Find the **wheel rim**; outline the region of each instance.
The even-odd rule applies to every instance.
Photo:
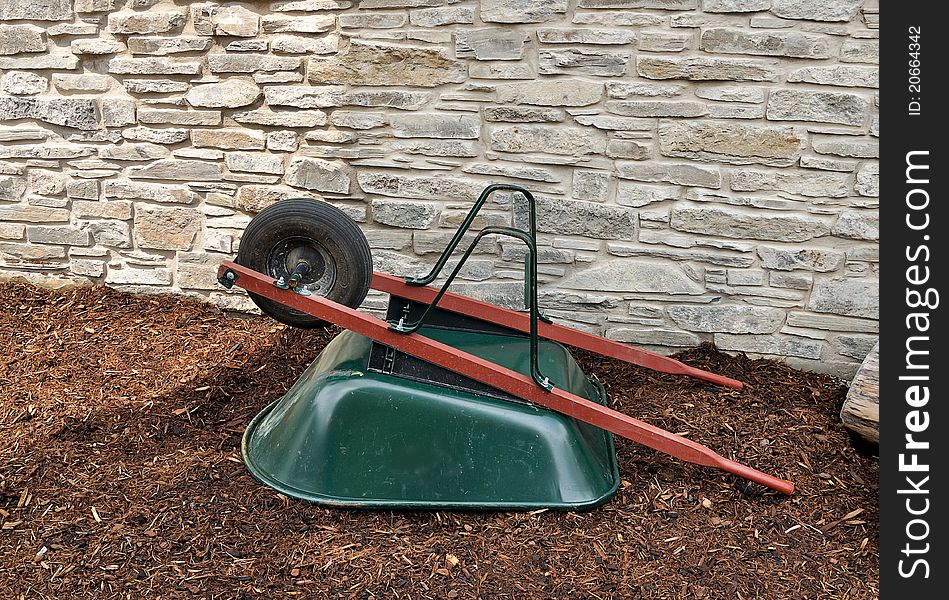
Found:
[[[307,237],[297,236],[284,239],[277,243],[267,255],[267,274],[276,279],[283,277],[285,281],[289,279],[295,268],[302,262],[309,266],[309,271],[301,277],[297,285],[298,289],[304,289],[315,295],[326,296],[332,289],[335,284],[337,272],[335,259],[320,242]]]

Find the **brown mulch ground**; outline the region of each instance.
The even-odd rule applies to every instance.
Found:
[[[733,476],[683,463],[617,438],[623,485],[613,501],[590,512],[480,513],[360,511],[328,509],[290,500],[255,482],[240,463],[240,433],[256,412],[281,395],[333,333],[292,331],[264,318],[241,319],[181,298],[135,297],[96,287],[56,293],[14,283],[0,286],[0,598],[769,598],[869,598],[878,596],[877,458],[856,448],[836,417],[846,389],[829,377],[795,371],[780,363],[730,356],[706,346],[679,355],[686,362],[746,381],[747,388],[739,392],[583,355],[580,362],[607,384],[614,407],[675,432],[685,433],[725,455],[795,481],[799,490],[790,498],[740,483]]]

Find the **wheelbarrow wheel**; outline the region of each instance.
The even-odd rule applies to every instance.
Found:
[[[350,218],[337,208],[325,202],[307,199],[287,199],[267,207],[252,219],[243,233],[236,259],[237,263],[285,282],[297,275],[292,284],[301,293],[322,296],[355,309],[362,303],[369,289],[372,275],[372,261],[368,243],[363,233]],[[323,328],[329,324],[317,318],[250,292],[251,299],[267,315],[284,324],[300,328]]]

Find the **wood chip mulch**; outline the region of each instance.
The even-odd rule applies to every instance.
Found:
[[[237,318],[211,306],[176,297],[140,297],[95,287],[56,292],[14,283],[0,285],[0,598],[416,598],[768,598],[876,598],[878,588],[878,459],[848,436],[837,416],[846,388],[830,377],[796,371],[780,363],[724,354],[707,345],[679,354],[682,361],[747,382],[739,392],[680,377],[667,376],[585,354],[578,357],[585,369],[603,379],[615,408],[705,444],[724,455],[796,482],[797,492],[788,498],[714,470],[692,466],[617,438],[622,487],[613,500],[589,512],[407,512],[334,510],[291,500],[255,482],[242,465],[239,448],[242,431],[254,415],[286,390],[336,331],[294,331],[265,318]]]

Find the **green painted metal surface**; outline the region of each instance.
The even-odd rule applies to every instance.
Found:
[[[365,370],[372,341],[348,331],[335,337],[286,395],[266,408],[252,422],[245,433],[242,450],[246,466],[257,479],[289,496],[321,504],[371,508],[517,509],[551,508],[564,509],[590,508],[607,501],[620,483],[611,433],[543,408]],[[420,333],[525,374],[530,374],[529,342],[526,338],[425,327]],[[544,340],[540,349],[540,367],[556,386],[597,402],[605,401],[596,385],[588,380],[564,346]]]

